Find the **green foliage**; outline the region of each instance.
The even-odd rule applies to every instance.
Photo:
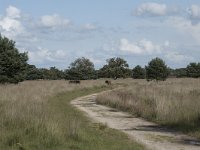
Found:
[[[179,69],[175,69],[175,75],[178,79],[179,78],[187,77],[187,73],[186,68],[177,68]]]
[[[169,74],[169,71],[165,63],[162,59],[158,58],[154,58],[156,59],[152,59],[148,64],[149,65],[145,67],[146,69],[146,75],[147,81],[154,80],[158,80],[156,81],[160,80],[165,81]]]
[[[0,83],[17,83],[24,80],[26,68],[27,68],[27,62],[28,58],[27,53],[19,53],[18,49],[15,46],[15,42],[5,37],[2,37],[0,34]]]
[[[49,69],[50,73],[50,78],[54,80],[61,79],[65,78],[64,77],[64,72],[60,70],[55,67],[50,67],[50,71]]]
[[[144,79],[145,77],[145,69],[138,65],[132,70],[132,77],[135,79]]]
[[[75,60],[75,61],[71,63],[69,69],[68,68],[65,72],[66,76],[65,78],[67,79],[74,80],[81,80],[96,79],[96,74],[95,70],[94,65],[90,60],[84,57],[80,58],[79,58]]]
[[[199,78],[200,76],[200,63],[191,63],[187,66],[186,70],[187,76],[190,77],[195,78]]]
[[[176,77],[176,74],[175,69],[173,69],[169,67],[168,66],[169,76],[167,77],[171,78]]]
[[[26,75],[26,80],[35,80],[40,79],[55,80],[64,79],[64,72],[60,70],[55,67],[51,67],[50,69],[44,69],[46,68],[39,69],[37,68],[33,65],[28,65],[28,67]]]
[[[108,78],[123,78],[130,77],[131,75],[131,70],[127,67],[129,67],[128,63],[123,59],[118,57],[117,58],[113,57],[115,58],[111,58],[107,60],[107,64],[105,65],[99,70],[98,75],[99,77]]]
[[[41,71],[33,65],[28,65],[27,70],[26,76],[26,80],[32,80],[43,79],[43,75]]]
[[[38,70],[42,73],[43,77],[43,79],[54,80],[64,79],[65,75],[64,77],[64,72],[60,70],[55,67],[50,67],[50,69],[47,69],[43,68]]]

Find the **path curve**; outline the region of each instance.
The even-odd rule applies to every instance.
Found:
[[[105,124],[110,128],[116,129],[121,131],[125,133],[131,138],[140,143],[144,145],[149,149],[156,150],[200,150],[200,141],[196,140],[196,139],[180,133],[173,131],[171,131],[165,128],[161,127],[154,123],[146,121],[140,118],[137,118],[127,113],[108,107],[102,105],[96,104],[96,96],[101,93],[98,93],[94,94],[78,98],[70,102],[73,105],[80,110],[87,113],[85,114],[95,122],[97,122]]]

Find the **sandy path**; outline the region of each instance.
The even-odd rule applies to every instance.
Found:
[[[136,141],[144,145],[149,149],[156,150],[200,150],[200,141],[198,141],[193,138],[174,131],[171,131],[167,129],[161,127],[153,123],[144,120],[140,118],[136,118],[133,116],[127,113],[119,111],[115,109],[100,105],[96,104],[95,100],[97,95],[98,94],[93,94],[88,96],[77,98],[70,103],[82,111],[86,112],[86,115],[91,118],[94,122],[99,122],[107,125],[108,127],[119,130],[127,134]]]

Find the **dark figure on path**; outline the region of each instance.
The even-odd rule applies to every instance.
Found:
[[[71,80],[70,79],[69,84],[80,84],[80,80]]]
[[[108,85],[111,85],[111,81],[107,80],[104,82]]]

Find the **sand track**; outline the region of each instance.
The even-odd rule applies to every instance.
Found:
[[[84,112],[88,117],[92,119],[92,121],[101,123],[105,124],[110,128],[116,129],[121,131],[125,133],[131,138],[140,143],[144,145],[149,149],[156,150],[200,150],[200,141],[196,140],[196,139],[180,133],[175,131],[170,130],[162,127],[154,123],[146,121],[140,118],[137,118],[127,113],[111,108],[105,106],[99,105],[95,102],[96,98],[99,93],[95,94],[94,94],[78,98],[72,101],[71,104],[73,105],[80,110]]]

